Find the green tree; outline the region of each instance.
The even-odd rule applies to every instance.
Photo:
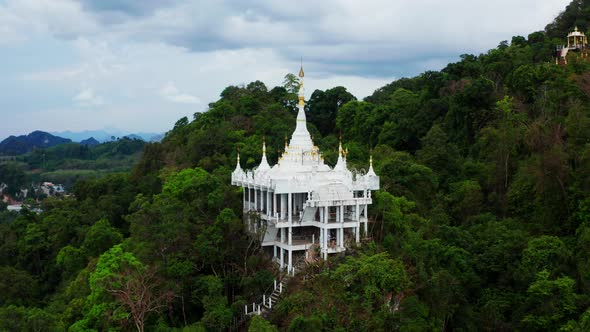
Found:
[[[532,331],[540,331],[557,330],[561,325],[564,320],[570,318],[576,310],[576,301],[578,296],[575,292],[575,281],[567,276],[560,277],[556,279],[550,279],[550,271],[543,270],[538,273],[535,280],[529,287],[527,291],[527,297],[525,305],[527,309],[526,313],[522,319],[523,328]]]
[[[349,290],[363,296],[365,305],[369,308],[374,308],[378,309],[384,306],[395,312],[399,306],[400,301],[403,297],[403,292],[409,289],[411,282],[401,261],[392,259],[385,253],[381,253],[370,256],[364,255],[358,258],[348,257],[346,261],[338,266],[333,275],[334,280],[344,283]]]
[[[13,304],[16,305],[32,305],[36,303],[37,289],[37,283],[30,274],[25,271],[15,269],[15,268],[7,266],[2,266],[0,269],[0,306]]]
[[[256,315],[251,318],[250,324],[248,328],[248,332],[278,332],[278,329],[268,321],[261,317],[261,316]]]
[[[471,180],[467,180],[459,182],[453,183],[450,186],[450,192],[446,199],[452,214],[459,223],[466,223],[469,217],[479,214],[483,206],[483,195],[479,183]]]
[[[115,324],[120,324],[122,320],[131,318],[139,332],[144,331],[146,319],[149,315],[160,311],[173,299],[174,293],[163,284],[156,274],[155,269],[147,267],[136,258],[132,253],[124,251],[121,245],[116,245],[100,256],[95,271],[91,273],[89,279],[91,292],[87,299],[88,309],[84,319],[74,324],[82,328],[94,327],[100,329],[108,328]]]
[[[89,257],[97,257],[112,246],[121,242],[123,237],[119,231],[111,226],[107,220],[101,219],[91,226],[85,236],[82,248]]]
[[[343,87],[339,86],[325,91],[315,90],[310,97],[306,110],[308,122],[315,126],[323,136],[333,133],[336,126],[336,118],[339,109],[348,102],[357,99]]]

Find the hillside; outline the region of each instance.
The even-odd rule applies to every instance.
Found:
[[[369,212],[369,241],[327,261],[310,264],[287,283],[286,292],[268,317],[242,321],[244,309],[272,286],[278,272],[257,241],[244,231],[241,190],[229,183],[239,150],[242,168],[251,169],[260,163],[262,140],[266,138],[268,162],[273,166],[295,126],[296,84],[289,84],[294,76],[286,76],[287,84],[269,89],[260,81],[225,88],[207,112],[180,119],[159,143],[147,143],[134,170],[76,182],[73,198],[44,201],[44,213],[0,214],[0,281],[0,330],[32,330],[41,325],[49,330],[247,330],[290,331],[590,331],[590,67],[588,58],[571,54],[567,65],[556,65],[552,58],[562,32],[590,19],[590,5],[576,0],[543,31],[515,37],[480,55],[465,55],[444,69],[394,81],[359,101],[343,87],[313,91],[306,105],[308,129],[329,165],[336,164],[339,136],[348,152],[348,165],[361,171],[372,153],[376,173],[381,177],[381,190],[374,193]],[[90,150],[97,156],[125,147],[101,144],[93,148],[67,144],[22,159],[30,166],[54,169],[71,156],[82,164]]]
[[[0,156],[4,155],[11,156],[23,154],[31,151],[36,148],[46,148],[70,142],[72,140],[52,135],[46,132],[40,131],[34,131],[27,135],[15,136],[11,136],[0,142]]]
[[[145,142],[137,139],[124,138],[113,142],[89,144],[67,143],[45,148],[36,148],[31,152],[15,157],[0,159],[0,183],[5,183],[8,187],[3,192],[17,195],[21,189],[30,189],[31,183],[41,183],[47,181],[62,184],[70,189],[77,180],[90,179],[103,177],[109,174],[121,172],[129,172],[140,159]]]

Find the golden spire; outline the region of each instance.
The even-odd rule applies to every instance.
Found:
[[[373,168],[373,157],[372,155],[373,151],[371,147],[370,154],[370,161],[369,172],[368,170],[367,175],[373,176],[377,176],[376,175]]]
[[[288,147],[288,138],[289,137],[285,136],[285,149],[289,148]]]
[[[305,77],[304,76],[304,72],[302,64],[302,57],[301,59],[301,65],[300,70],[298,76],[301,78]]]
[[[266,146],[265,137],[263,134],[263,145],[262,149],[263,155],[266,155]]]

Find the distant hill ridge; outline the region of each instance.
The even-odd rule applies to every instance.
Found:
[[[26,153],[31,151],[35,148],[46,148],[66,143],[70,143],[73,142],[69,139],[53,135],[49,133],[41,131],[34,131],[27,135],[15,136],[11,136],[0,142],[0,155],[17,155]]]
[[[118,138],[126,137],[144,140],[144,141],[148,142],[156,140],[155,138],[159,137],[161,135],[157,133],[151,133],[143,132],[133,133],[125,132],[121,130],[117,129],[105,129],[103,130],[88,130],[77,132],[68,131],[56,132],[52,132],[53,135],[70,139],[74,142],[80,142],[84,141],[90,138],[94,139],[101,143],[112,141]]]
[[[80,144],[83,145],[92,146],[100,144],[100,142],[93,137],[90,137],[90,138],[80,141]]]

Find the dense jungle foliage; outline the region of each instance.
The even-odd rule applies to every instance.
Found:
[[[187,331],[243,329],[254,331],[363,331],[367,330],[434,331],[590,331],[590,84],[590,61],[571,53],[568,65],[556,65],[552,57],[555,46],[575,23],[585,28],[590,14],[590,1],[575,1],[544,31],[516,37],[479,56],[468,55],[442,69],[395,81],[361,101],[341,87],[312,93],[306,106],[309,129],[330,165],[335,163],[339,133],[349,151],[348,163],[359,170],[367,167],[371,148],[382,189],[374,194],[370,209],[372,240],[340,257],[313,265],[289,281],[287,292],[268,317],[256,317],[240,325],[240,313],[270,286],[277,272],[268,258],[260,254],[259,244],[243,231],[240,189],[229,184],[238,148],[245,168],[255,167],[260,161],[262,136],[266,135],[269,162],[273,165],[295,125],[296,79],[288,74],[284,86],[270,89],[258,81],[242,86],[227,87],[205,113],[196,113],[193,119],[181,118],[161,143],[146,144],[142,158],[132,172],[113,174],[94,180],[81,180],[74,187],[75,198],[45,200],[43,213],[0,214],[0,330],[138,331]]]

